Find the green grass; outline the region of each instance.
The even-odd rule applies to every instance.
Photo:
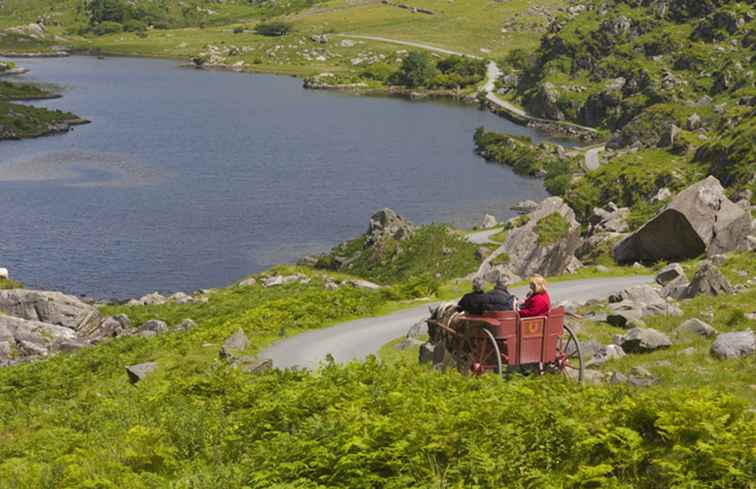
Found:
[[[0,279],[0,290],[5,289],[9,289],[22,288],[22,284],[16,281],[9,279]]]
[[[509,232],[509,230],[503,230],[489,237],[490,240],[495,242],[497,243],[501,243],[505,242],[508,236]]]
[[[570,223],[560,214],[555,212],[542,218],[536,223],[535,230],[538,237],[537,239],[539,244],[545,246],[558,242],[568,234],[570,229]]]

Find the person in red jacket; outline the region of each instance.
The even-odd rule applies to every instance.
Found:
[[[550,298],[546,289],[546,283],[544,278],[539,275],[533,275],[530,280],[530,287],[531,291],[519,309],[519,313],[520,317],[548,316],[550,309]]]

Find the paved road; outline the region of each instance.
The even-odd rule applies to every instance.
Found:
[[[605,150],[605,146],[604,145],[594,148],[588,149],[585,154],[585,162],[584,164],[587,170],[593,171],[599,168],[601,164],[599,153]]]
[[[261,353],[259,357],[272,359],[277,369],[297,366],[311,369],[316,367],[329,353],[339,362],[346,362],[356,359],[364,359],[367,355],[374,354],[386,343],[405,334],[412,325],[428,317],[428,305],[423,305],[381,317],[361,319],[344,323],[328,328],[310,331],[284,340],[273,345]],[[596,298],[601,298],[631,286],[651,282],[653,277],[645,276],[607,278],[563,282],[552,284],[550,290],[554,304],[564,301],[581,302]],[[522,298],[525,291],[522,287],[512,291]]]

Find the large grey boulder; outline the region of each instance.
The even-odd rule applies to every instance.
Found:
[[[683,322],[674,332],[678,334],[692,334],[707,337],[713,336],[717,334],[717,330],[710,325],[696,318],[692,318]]]
[[[715,265],[709,262],[704,262],[696,273],[692,281],[685,290],[682,295],[683,298],[691,298],[700,294],[717,295],[730,294],[734,292],[734,288],[727,279]]]
[[[154,320],[149,320],[139,326],[138,330],[137,330],[139,334],[147,336],[152,336],[156,335],[161,334],[168,331],[168,326],[166,322],[159,320],[152,319]]]
[[[489,214],[485,214],[481,224],[481,228],[485,229],[489,229],[497,226],[498,222],[495,216]]]
[[[14,356],[24,357],[29,356],[46,356],[56,342],[65,341],[76,341],[77,337],[75,331],[62,326],[32,320],[28,320],[0,314],[0,354],[0,360],[7,360]]]
[[[655,351],[659,349],[671,347],[672,341],[664,334],[652,328],[632,328],[621,340],[620,345],[625,352],[630,353],[645,353]]]
[[[59,292],[18,289],[0,290],[0,313],[28,320],[57,325],[76,331],[86,331],[99,325],[101,321],[101,317],[96,307],[87,304],[76,297]]]
[[[614,259],[621,263],[628,263],[637,261],[678,260],[690,259],[705,253],[709,256],[744,248],[750,229],[751,218],[746,211],[729,200],[725,195],[723,187],[715,177],[710,176],[679,193],[661,212],[638,230],[619,243],[613,250]]]
[[[575,252],[581,243],[580,236],[580,226],[576,219],[573,211],[560,197],[551,197],[540,203],[537,209],[530,213],[525,224],[510,231],[505,242],[484,261],[478,272],[478,276],[485,276],[495,267],[500,264],[513,274],[522,277],[538,274],[547,275],[558,275],[566,272],[569,266],[575,262]],[[558,214],[568,225],[566,232],[555,241],[546,243],[539,243],[538,224],[542,219],[547,218],[553,214]]]
[[[415,226],[391,209],[385,208],[374,213],[370,219],[367,234],[366,247],[376,246],[381,244],[387,240],[395,240],[399,241],[408,239],[415,233]]]
[[[756,340],[753,331],[744,331],[720,334],[714,342],[711,348],[711,354],[715,357],[721,359],[743,357],[753,355],[756,350]]]

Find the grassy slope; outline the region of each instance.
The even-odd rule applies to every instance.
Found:
[[[419,0],[411,5],[432,9],[437,15],[413,14],[406,10],[372,1],[355,3],[344,0],[333,0],[282,18],[294,24],[296,32],[284,38],[268,38],[251,33],[233,34],[233,27],[251,27],[269,12],[253,7],[234,4],[213,4],[209,7],[218,13],[208,17],[206,28],[193,27],[163,31],[150,31],[146,37],[125,33],[93,38],[70,36],[67,42],[77,48],[111,53],[188,59],[207,49],[207,45],[247,47],[248,51],[227,58],[227,64],[244,61],[248,70],[307,75],[325,71],[354,70],[351,60],[357,57],[384,55],[386,62],[396,63],[396,51],[406,47],[371,41],[360,41],[353,47],[341,46],[337,37],[333,37],[327,46],[316,44],[309,39],[310,34],[343,33],[375,36],[426,43],[481,56],[481,47],[490,51],[490,56],[500,56],[517,47],[533,48],[545,27],[544,17],[527,8],[534,5],[554,9],[565,4],[564,0],[485,2],[477,0]],[[60,25],[50,27],[51,32],[62,34],[84,20],[73,13],[70,2],[54,6],[48,0],[39,0],[31,6],[27,4],[22,8],[6,4],[5,11],[18,13],[6,17],[3,22],[8,26],[32,21],[38,13],[53,10]],[[502,26],[513,18],[517,13],[521,30],[501,33]],[[315,52],[308,60],[304,48]],[[325,62],[314,59],[321,55],[327,56]],[[269,51],[280,45],[274,56]]]
[[[49,133],[52,125],[61,124],[77,120],[77,116],[70,113],[56,110],[52,111],[46,109],[8,102],[14,100],[24,100],[49,98],[56,96],[43,89],[33,85],[0,82],[0,139],[12,138],[10,139],[42,136]]]

